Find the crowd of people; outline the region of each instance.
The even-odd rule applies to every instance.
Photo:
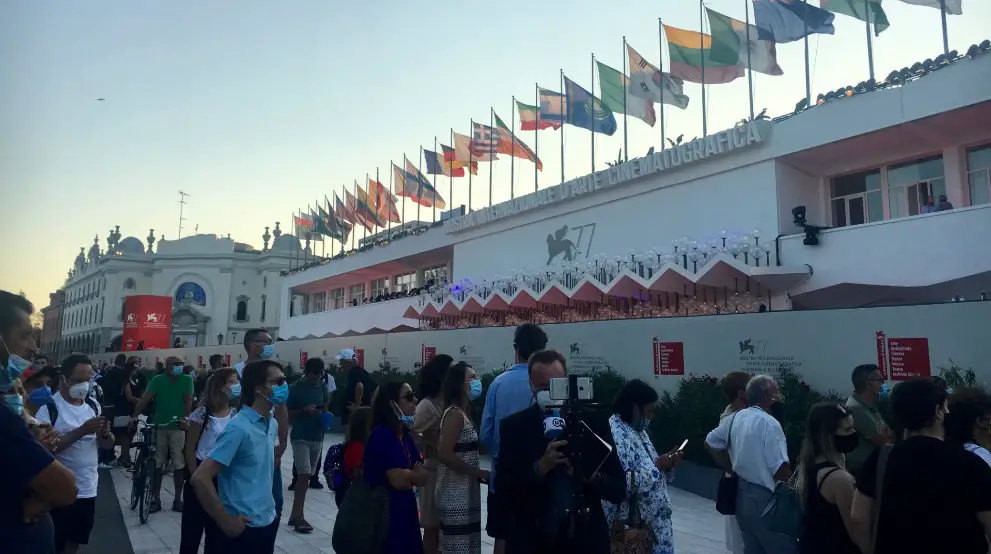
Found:
[[[156,470],[151,489],[153,508],[159,511],[162,477],[171,471],[176,496],[170,509],[182,513],[180,553],[234,554],[273,554],[282,519],[281,456],[292,447],[294,496],[287,523],[297,534],[314,531],[303,513],[309,489],[322,488],[321,473],[339,505],[333,543],[337,553],[378,552],[389,554],[480,554],[483,530],[495,540],[495,554],[578,553],[677,553],[669,486],[682,462],[684,445],[654,445],[649,433],[660,396],[648,382],[629,380],[605,409],[586,409],[561,397],[559,384],[567,377],[566,358],[548,346],[548,335],[534,323],[517,326],[512,346],[519,362],[496,377],[486,391],[471,365],[440,353],[420,368],[417,383],[388,382],[378,386],[348,348],[335,357],[347,375],[344,390],[336,391],[322,359],[307,360],[300,380],[289,385],[268,331],[256,328],[243,336],[246,359],[230,369],[214,356],[208,371],[196,372],[170,356],[146,383],[136,358],[118,357],[111,368],[97,368],[85,355],[71,354],[56,367],[38,367],[29,318],[34,308],[23,297],[0,291],[0,390],[0,433],[6,453],[0,459],[0,544],[6,553],[74,554],[90,541],[102,464],[130,468],[136,421],[156,426]],[[727,549],[736,554],[887,554],[952,552],[987,554],[991,527],[991,395],[979,388],[951,390],[940,378],[903,381],[890,390],[890,415],[878,406],[889,390],[877,365],[862,365],[852,371],[853,393],[845,403],[820,402],[809,410],[799,459],[790,459],[782,424],[784,399],[773,376],[731,372],[721,380],[728,405],[704,443],[716,464],[725,470],[716,507],[726,515]],[[783,528],[766,509],[777,503],[803,514],[801,529]],[[323,448],[334,404],[347,429],[344,443]],[[486,394],[480,423],[472,420],[472,404]],[[348,541],[371,529],[380,529],[360,545]],[[487,521],[482,518],[482,485],[487,485]],[[493,459],[489,470],[480,461],[483,447]]]

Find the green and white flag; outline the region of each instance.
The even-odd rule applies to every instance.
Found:
[[[945,0],[945,13],[953,15],[962,15],[962,0]],[[942,8],[940,0],[900,0],[903,2],[909,4],[935,8],[938,9]]]
[[[669,74],[662,73],[659,69],[648,62],[631,46],[627,45],[630,77],[630,94],[636,97],[649,99],[655,102],[672,105],[681,109],[687,109],[689,102],[689,98],[684,92],[684,81]]]
[[[655,126],[656,116],[652,100],[634,96],[630,93],[630,80],[616,69],[597,61],[601,90],[601,102],[616,114],[623,113],[646,122],[649,126]]]
[[[871,20],[874,24],[874,30],[876,37],[890,26],[889,22],[879,0],[820,0],[820,7],[832,13],[846,15],[860,20],[866,22],[868,14],[867,10],[870,9],[870,16]]]
[[[706,8],[707,15],[710,23],[711,39],[710,59],[715,62],[728,65],[734,64],[744,67],[750,66],[752,71],[774,76],[783,75],[783,70],[778,64],[776,58],[776,47],[774,41],[759,40],[757,26],[749,25],[749,43],[746,23]],[[748,49],[744,45],[749,45],[749,60]]]

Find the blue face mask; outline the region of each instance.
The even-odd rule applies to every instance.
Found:
[[[947,387],[946,390],[946,394],[949,395],[953,393],[953,388],[951,387]]]
[[[470,388],[469,397],[471,400],[475,400],[479,398],[482,394],[483,389],[481,381],[478,379],[474,379],[470,381]]]
[[[260,359],[269,359],[273,357],[275,353],[275,344],[265,344],[260,355]]]
[[[173,376],[181,376],[183,373],[183,366],[179,365],[177,365],[172,368],[171,372]]]
[[[0,391],[4,391],[9,390],[13,382],[26,370],[30,367],[30,362],[15,354],[10,353],[7,365],[5,370],[0,372]]]
[[[408,415],[404,414],[400,414],[399,418],[401,423],[407,427],[412,427],[414,422],[413,416]]]
[[[241,394],[241,383],[236,383],[231,386],[228,395],[231,400],[238,399]]]
[[[886,398],[888,395],[889,391],[889,387],[887,382],[883,382],[881,390],[879,397],[880,398]]]
[[[53,395],[51,389],[47,386],[42,386],[30,392],[29,397],[32,404],[37,407],[45,405],[52,399]]]
[[[273,391],[272,396],[267,399],[273,404],[277,406],[285,404],[289,395],[289,386],[286,382],[282,384],[273,386]]]
[[[23,398],[18,394],[14,393],[4,394],[4,401],[18,416],[22,415],[23,411]]]

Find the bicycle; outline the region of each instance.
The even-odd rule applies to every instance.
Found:
[[[142,440],[131,444],[133,448],[137,449],[134,465],[136,470],[132,478],[132,487],[130,501],[130,510],[138,509],[140,523],[145,524],[150,514],[150,509],[153,498],[148,490],[157,470],[156,465],[156,455],[157,433],[158,429],[166,427],[177,422],[179,418],[173,418],[167,422],[160,424],[150,424],[145,421],[137,420],[136,422],[139,426],[138,432]]]

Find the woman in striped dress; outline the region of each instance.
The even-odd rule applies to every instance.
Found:
[[[482,387],[473,370],[462,361],[448,369],[442,387],[442,396],[445,408],[441,421],[437,457],[439,462],[436,489],[436,501],[440,525],[440,553],[445,554],[479,554],[481,550],[481,502],[480,481],[488,482],[489,472],[479,468],[479,441],[477,432],[469,416],[470,402],[481,396]]]

